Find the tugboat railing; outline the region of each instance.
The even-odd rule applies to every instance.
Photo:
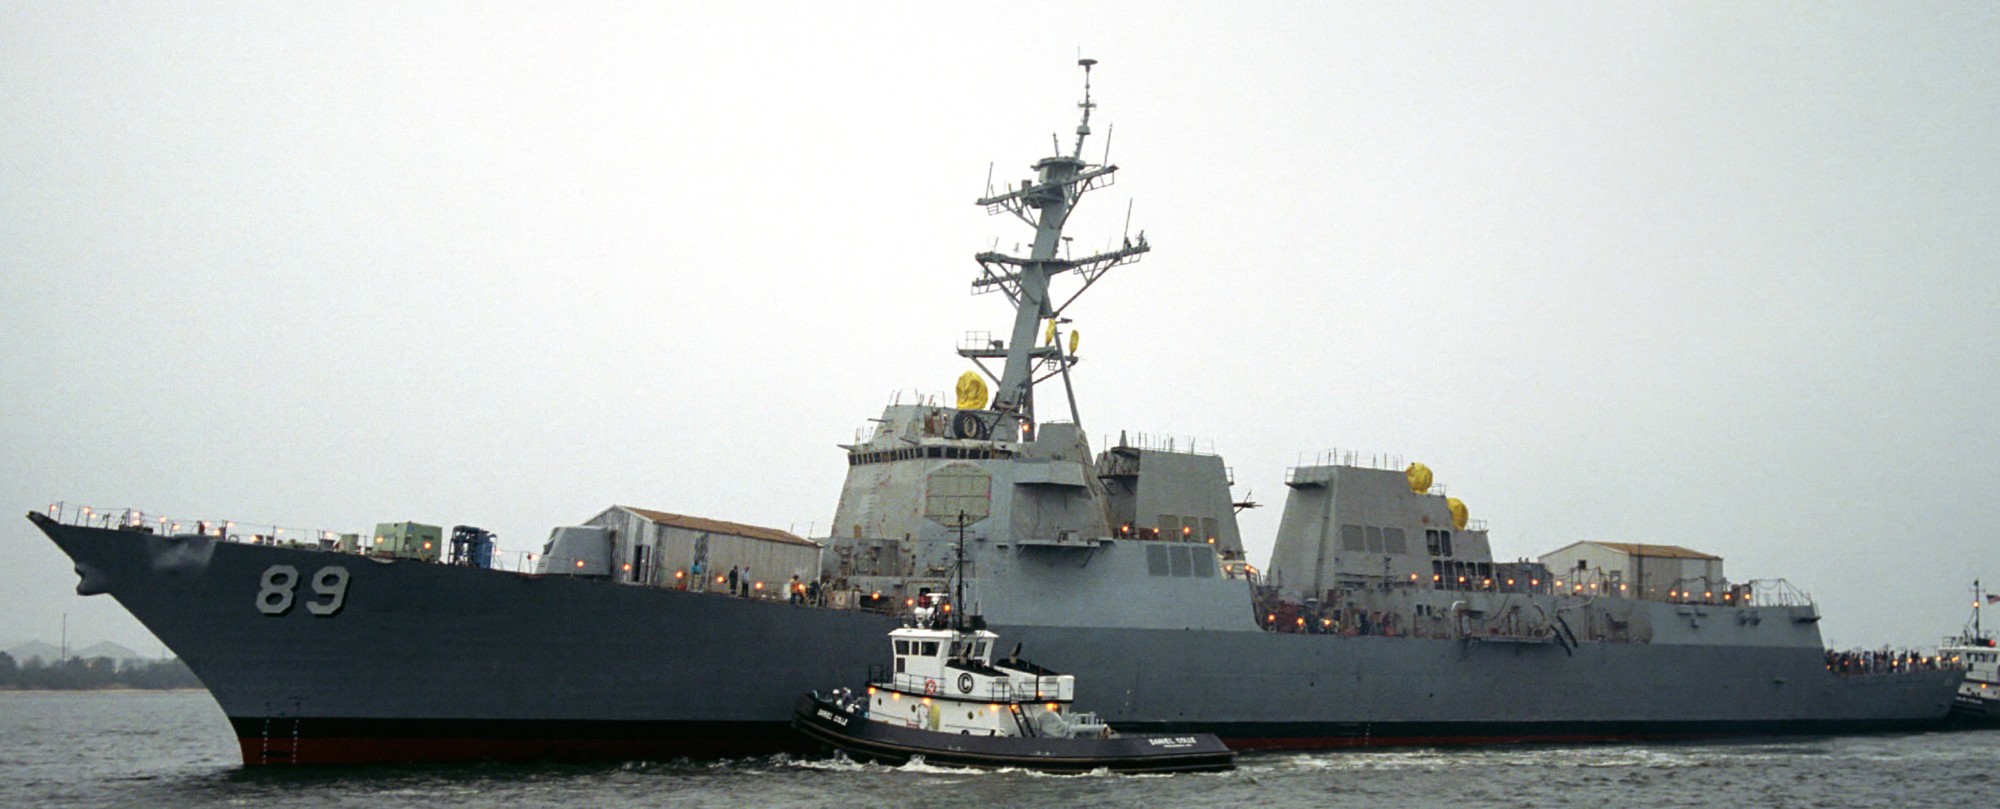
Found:
[[[976,688],[970,693],[959,691],[955,675],[942,678],[907,672],[890,674],[885,665],[870,665],[869,682],[908,694],[963,699],[975,699],[998,703],[1034,703],[1068,698],[1061,689],[1060,676],[1043,676],[987,680],[982,688]]]

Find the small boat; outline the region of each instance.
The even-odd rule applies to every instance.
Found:
[[[843,688],[829,694],[811,693],[799,697],[794,710],[793,726],[825,747],[841,751],[854,759],[899,765],[917,757],[931,764],[985,768],[1018,768],[1057,773],[1080,773],[1101,769],[1121,773],[1217,771],[1233,768],[1235,753],[1212,734],[1127,734],[1115,732],[1092,713],[1074,712],[1075,679],[1020,659],[1018,645],[1006,659],[993,659],[999,637],[975,617],[965,626],[922,618],[949,613],[949,603],[933,599],[917,607],[918,623],[891,631],[893,666],[873,668],[865,693]]]
[[[1967,627],[1958,636],[1946,639],[1939,649],[1939,657],[1964,668],[1965,675],[1956,695],[1948,719],[1952,725],[2000,726],[2000,644],[1981,626],[1980,614],[1985,605],[2000,604],[2000,596],[1987,595],[1976,580],[1973,585],[1974,600],[1972,616]]]

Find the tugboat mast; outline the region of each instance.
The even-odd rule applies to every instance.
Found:
[[[996,414],[993,427],[997,438],[1000,427],[1009,428],[1013,439],[1026,438],[1035,422],[1033,397],[1034,375],[1046,362],[1065,375],[1076,358],[1056,340],[1052,322],[1047,345],[1035,347],[1037,328],[1044,319],[1055,319],[1110,267],[1135,261],[1150,249],[1142,232],[1136,239],[1126,236],[1123,247],[1076,260],[1057,256],[1065,223],[1084,193],[1111,184],[1117,166],[1090,164],[1081,157],[1094,104],[1090,96],[1090,72],[1095,59],[1078,60],[1085,72],[1084,95],[1073,153],[1058,153],[1032,164],[1037,175],[998,195],[991,193],[975,202],[994,214],[1009,211],[1036,230],[1030,254],[1024,258],[987,251],[976,255],[982,274],[972,284],[975,294],[1000,289],[1018,309],[1009,339],[1003,346],[961,348],[960,354],[972,359],[1005,358],[990,410]],[[1060,305],[1051,304],[1050,279],[1070,270],[1079,273],[1085,284]],[[1070,402],[1073,418],[1077,409],[1072,395]]]

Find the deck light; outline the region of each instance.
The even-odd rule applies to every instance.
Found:
[[[577,568],[581,568],[585,567],[585,561],[581,559],[577,559],[575,565]]]

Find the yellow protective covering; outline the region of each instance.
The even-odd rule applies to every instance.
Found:
[[[1411,491],[1416,494],[1425,494],[1433,483],[1433,473],[1427,466],[1421,463],[1411,463],[1406,470],[1406,475]]]
[[[988,395],[988,389],[981,375],[973,371],[966,371],[958,378],[956,386],[957,405],[960,410],[977,410],[984,409]]]
[[[1447,498],[1447,505],[1453,519],[1453,523],[1457,529],[1464,530],[1469,521],[1469,511],[1464,502],[1456,498]]]
[[[1068,352],[1073,355],[1077,352],[1080,340],[1080,331],[1072,330],[1069,335],[1068,348]]]
[[[1055,343],[1057,330],[1057,321],[1051,317],[1048,321],[1045,333],[1044,345],[1052,345]]]

